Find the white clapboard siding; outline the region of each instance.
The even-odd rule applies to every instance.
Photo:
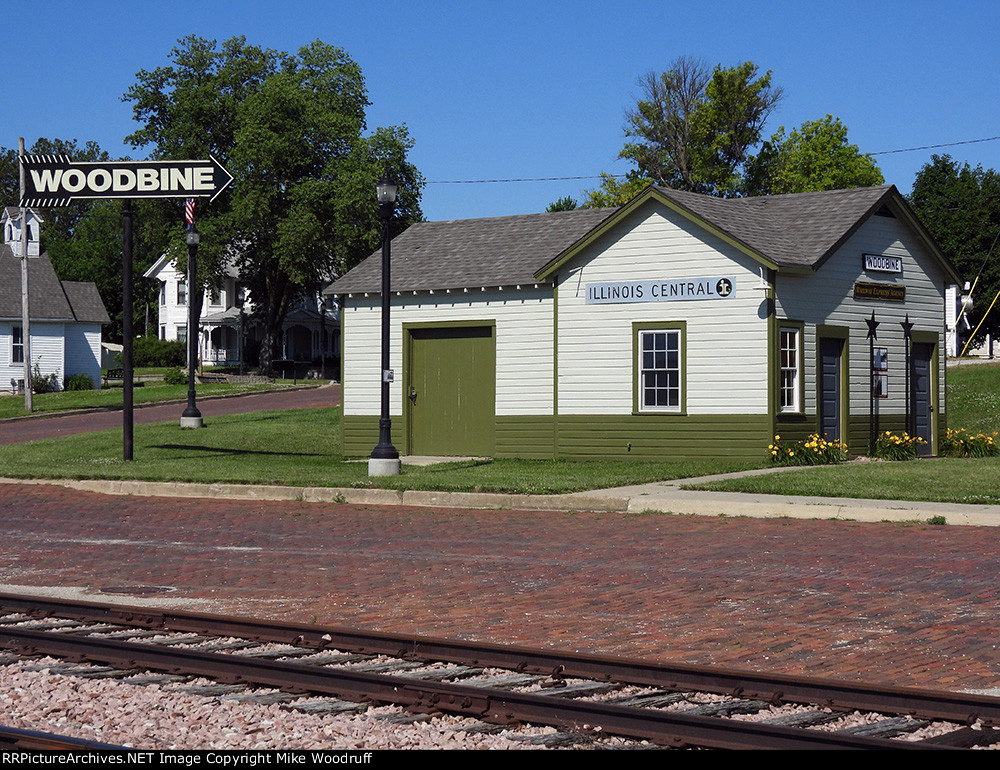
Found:
[[[446,291],[393,294],[391,303],[390,366],[395,372],[395,381],[390,386],[390,413],[401,416],[403,394],[402,329],[405,324],[465,322],[494,322],[496,326],[496,412],[497,416],[518,415],[552,415],[553,372],[552,311],[551,286],[514,287]],[[377,293],[366,296],[354,295],[346,299],[342,315],[344,325],[343,350],[344,361],[343,406],[345,415],[370,415],[380,413],[381,303]]]
[[[686,348],[684,352],[687,414],[765,414],[768,408],[768,329],[758,263],[658,202],[617,226],[567,264],[558,284],[559,414],[630,414],[633,409],[632,387],[636,353],[633,349],[632,322],[686,322]],[[729,276],[735,280],[733,296],[725,299],[609,304],[586,304],[586,284],[619,281],[692,279]]]
[[[933,332],[943,340],[945,274],[918,239],[894,217],[873,216],[812,276],[790,276],[779,273],[776,294],[776,308],[778,317],[849,328],[850,410],[852,414],[865,414],[869,408],[869,347],[866,320],[874,310],[878,324],[875,345],[888,349],[889,398],[878,399],[879,412],[886,414],[905,414],[905,353],[902,323],[908,314],[915,331]],[[813,327],[807,325],[804,344],[806,412],[816,412],[816,335]],[[905,303],[853,299],[854,283],[859,282],[905,286]],[[903,265],[901,274],[864,271],[863,253],[901,257]],[[945,349],[938,344],[938,410],[944,410]]]
[[[101,377],[100,352],[101,348],[101,325],[66,324],[65,354],[65,376],[80,374],[88,375],[95,387],[100,387]]]

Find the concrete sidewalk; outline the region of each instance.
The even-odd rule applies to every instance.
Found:
[[[266,501],[292,501],[471,509],[496,509],[530,511],[642,512],[651,511],[677,514],[765,518],[826,519],[872,522],[889,521],[925,521],[942,516],[948,525],[1000,526],[1000,505],[988,505],[733,493],[682,489],[681,487],[723,479],[794,470],[787,468],[770,468],[736,473],[649,483],[638,485],[568,494],[544,495],[373,489],[101,480],[38,480],[0,479],[0,483],[25,484],[52,484],[85,491],[121,495]],[[425,458],[403,458],[407,464],[427,464]]]

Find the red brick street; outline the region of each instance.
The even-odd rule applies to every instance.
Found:
[[[1000,531],[996,528],[801,520],[770,520],[640,514],[538,513],[322,504],[103,496],[51,486],[0,484],[0,589],[72,587],[96,599],[125,594],[138,603],[154,597],[186,608],[428,634],[827,676],[874,679],[893,684],[954,689],[995,687],[1000,671],[1000,604],[996,576],[1000,570]]]

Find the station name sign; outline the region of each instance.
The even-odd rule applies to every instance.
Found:
[[[869,271],[892,273],[902,273],[902,258],[882,255],[878,255],[865,253],[863,254],[864,264],[864,270]]]
[[[20,206],[63,207],[76,200],[99,199],[208,197],[213,199],[232,182],[233,178],[214,158],[206,160],[93,162],[75,162],[65,155],[31,155],[23,157],[25,172],[25,189]]]
[[[586,304],[609,304],[720,299],[726,299],[734,295],[735,279],[730,276],[718,278],[700,278],[669,280],[648,280],[586,284]]]

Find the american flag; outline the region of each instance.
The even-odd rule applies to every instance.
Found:
[[[194,225],[195,200],[192,198],[187,198],[185,205],[185,218],[188,229],[192,229]]]

